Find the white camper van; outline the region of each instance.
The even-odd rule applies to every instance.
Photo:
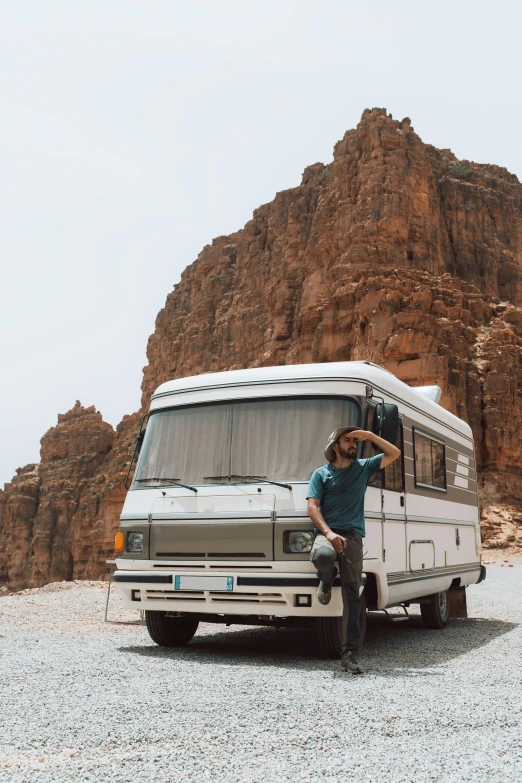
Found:
[[[371,611],[419,603],[425,626],[443,629],[450,616],[465,616],[465,587],[486,577],[481,561],[476,467],[471,427],[438,405],[439,387],[411,388],[387,371],[366,361],[269,367],[209,374],[170,381],[157,388],[140,429],[135,452],[137,462],[126,498],[116,539],[117,559],[113,581],[127,608],[144,610],[151,639],[163,646],[187,645],[202,622],[266,625],[301,625],[315,622],[325,654],[340,654],[341,590],[335,583],[330,604],[322,607],[316,599],[317,577],[309,558],[314,529],[307,515],[306,491],[312,471],[325,462],[323,451],[330,433],[341,425],[353,425],[379,433],[399,446],[402,457],[376,476],[365,494],[366,537],[364,541],[365,606]],[[371,456],[373,445],[366,441],[360,457]]]

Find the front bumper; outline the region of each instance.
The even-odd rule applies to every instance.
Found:
[[[330,604],[326,607],[318,603],[316,592],[319,581],[315,575],[303,573],[237,573],[213,571],[212,576],[234,577],[233,590],[229,592],[204,590],[192,591],[175,590],[175,576],[200,576],[201,572],[184,571],[180,574],[173,569],[170,573],[153,573],[142,570],[117,570],[112,577],[116,589],[129,609],[213,614],[294,617],[340,616],[342,612],[342,600],[339,578],[334,583]],[[310,606],[299,606],[297,596],[310,596]]]

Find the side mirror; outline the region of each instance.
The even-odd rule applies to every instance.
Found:
[[[141,427],[138,436],[137,436],[133,453],[124,482],[123,482],[126,489],[129,490],[130,486],[129,483],[129,479],[132,467],[140,452],[143,442],[146,430],[145,428]],[[142,423],[144,422],[145,416],[142,419]]]
[[[142,428],[139,433],[136,440],[136,452],[135,450],[136,457],[139,455],[143,442],[146,430],[145,428]]]
[[[395,404],[380,403],[376,406],[372,424],[372,432],[390,443],[395,444],[397,437],[399,425],[399,417],[398,408]],[[376,444],[372,444],[373,448],[377,450]]]

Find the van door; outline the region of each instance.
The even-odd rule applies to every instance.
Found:
[[[444,438],[424,426],[420,427],[412,420],[411,425],[411,435],[408,433],[411,444],[412,465],[411,488],[408,493],[409,500],[407,532],[409,559],[409,569],[415,573],[432,571],[434,568],[448,565],[447,558],[448,552],[455,548],[456,535],[448,518],[448,525],[440,523],[446,518],[447,512],[441,511],[440,500],[447,500],[446,461],[446,447]]]
[[[406,523],[405,506],[400,504],[404,502],[404,494],[384,488],[383,489],[383,560],[385,564],[387,573],[406,573]]]
[[[395,445],[401,450],[401,457],[381,472],[371,481],[370,486],[380,488],[381,498],[382,544],[382,559],[388,574],[401,573],[406,573],[407,550],[406,541],[406,513],[404,483],[404,469],[402,421],[400,418],[397,437]],[[375,406],[370,402],[366,423],[366,429],[371,430]],[[365,446],[364,457],[369,457],[375,454],[371,442],[366,442]]]
[[[402,421],[399,421],[399,427],[395,445],[401,450],[401,456],[394,462],[382,471],[383,477],[382,485],[383,503],[383,555],[387,573],[406,573],[407,565],[406,524],[406,504],[404,486],[404,467]]]

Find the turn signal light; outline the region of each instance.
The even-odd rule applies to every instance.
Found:
[[[124,548],[124,533],[120,531],[118,532],[117,532],[115,536],[114,547],[116,552],[123,552]]]

